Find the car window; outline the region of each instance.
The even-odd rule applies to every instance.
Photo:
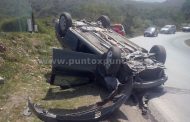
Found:
[[[153,27],[151,27],[146,30],[148,31],[155,31],[157,29]]]
[[[167,25],[165,26],[163,27],[165,28],[171,28],[171,25]]]

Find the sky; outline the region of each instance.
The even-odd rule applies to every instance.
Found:
[[[136,0],[134,1],[138,1],[151,2],[163,2],[167,0]]]

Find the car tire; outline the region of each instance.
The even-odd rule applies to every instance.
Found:
[[[104,15],[101,16],[96,20],[101,22],[103,27],[106,28],[110,28],[111,24],[110,18],[108,16]]]
[[[72,18],[70,14],[66,12],[65,12],[60,15],[59,24],[60,29],[61,33],[61,36],[65,36],[66,33],[70,26],[71,28],[72,24]]]
[[[155,37],[158,37],[158,33],[157,34],[156,32]]]
[[[166,51],[164,47],[160,45],[154,45],[150,50],[149,54],[150,53],[154,53],[155,55],[155,59],[160,62],[164,64],[165,64],[166,58]]]
[[[104,66],[106,73],[106,75],[111,76],[115,76],[119,70],[120,66],[120,63],[122,63],[118,61],[121,61],[121,51],[118,47],[111,47],[104,56],[103,58],[106,62],[105,61]]]
[[[108,76],[116,76],[120,68],[121,64],[121,50],[117,47],[110,47],[112,48],[108,49],[108,51],[102,55],[102,64],[98,65],[97,70],[99,74],[103,77]]]

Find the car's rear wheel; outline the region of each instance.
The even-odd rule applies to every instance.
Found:
[[[166,51],[164,47],[160,45],[156,45],[152,47],[150,51],[150,53],[154,53],[155,55],[155,59],[160,62],[164,64],[166,60]]]
[[[59,24],[60,29],[62,37],[63,35],[64,37],[66,33],[70,26],[71,28],[72,24],[72,18],[70,14],[66,12],[65,12],[60,15]]]
[[[111,24],[110,19],[108,16],[104,15],[100,16],[97,20],[97,21],[101,22],[102,26],[105,28],[110,28]]]
[[[117,47],[111,47],[107,52],[103,54],[102,59],[102,64],[98,65],[97,70],[98,68],[98,72],[102,77],[107,76],[116,76],[120,68],[121,64],[121,50]]]

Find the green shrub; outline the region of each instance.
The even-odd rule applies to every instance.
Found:
[[[38,26],[39,33],[49,34],[49,29],[52,29],[53,26],[49,23],[51,23],[49,18],[46,18],[42,19],[36,19],[36,23]]]
[[[1,31],[8,32],[23,32],[27,31],[27,19],[25,18],[15,18],[13,19],[9,19],[4,22],[2,22],[1,29]]]

